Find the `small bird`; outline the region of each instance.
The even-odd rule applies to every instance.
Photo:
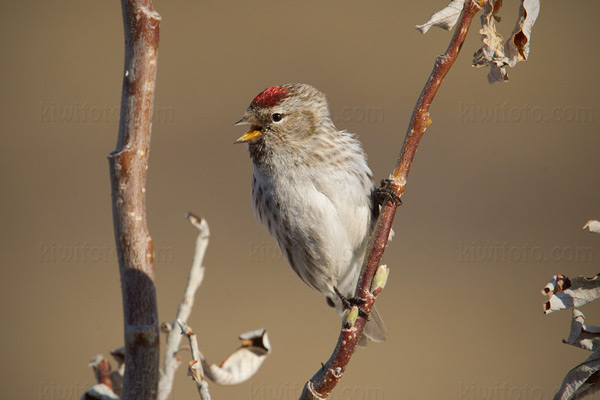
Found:
[[[360,143],[352,133],[337,130],[331,118],[326,97],[322,92],[307,84],[286,84],[265,89],[254,98],[241,120],[233,125],[252,125],[249,130],[234,143],[247,143],[253,165],[252,196],[254,214],[276,240],[291,267],[306,284],[326,296],[327,302],[342,316],[346,299],[354,295],[369,237],[379,210],[373,177]],[[366,345],[366,336],[373,341],[385,341],[385,325],[374,307],[359,344]]]

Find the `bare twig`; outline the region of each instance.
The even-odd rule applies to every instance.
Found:
[[[119,262],[123,301],[125,356],[125,370],[122,399],[156,399],[159,373],[159,339],[156,295],[154,283],[153,244],[147,228],[145,206],[145,189],[153,109],[160,16],[154,11],[151,0],[121,0],[125,39],[125,59],[118,141],[114,152],[109,155],[115,240]]]
[[[195,293],[203,281],[205,268],[201,265],[209,242],[209,229],[206,221],[190,213],[186,216],[199,231],[196,241],[195,253],[184,295],[178,308],[175,320],[170,323],[163,323],[162,330],[167,332],[167,341],[164,360],[159,385],[159,400],[167,400],[171,392],[175,373],[181,362],[178,354],[181,340],[181,333],[186,334],[190,342],[192,359],[189,365],[188,374],[195,380],[201,399],[210,399],[206,378],[220,385],[231,385],[244,382],[256,373],[270,352],[270,346],[266,329],[261,329],[240,334],[241,347],[228,356],[222,363],[209,365],[199,351],[196,336],[186,323],[193,306]]]
[[[210,400],[211,398],[208,388],[208,384],[204,378],[204,369],[208,367],[204,358],[198,347],[197,338],[195,334],[184,321],[178,320],[177,322],[181,328],[181,332],[188,337],[191,351],[192,359],[189,364],[189,369],[188,374],[196,383],[198,392],[201,400]]]
[[[191,213],[188,213],[187,217],[190,221],[199,231],[196,241],[194,258],[183,297],[179,305],[176,316],[173,322],[163,324],[162,329],[167,332],[166,347],[159,385],[159,391],[158,400],[167,400],[171,392],[175,373],[181,362],[177,354],[182,337],[180,329],[176,329],[178,320],[186,324],[193,306],[195,293],[201,284],[203,280],[205,268],[202,266],[203,260],[209,241],[209,228],[207,222]]]
[[[350,327],[345,323],[340,333],[337,344],[331,356],[325,365],[307,382],[299,399],[322,399],[327,398],[343,375],[363,331],[365,323],[373,305],[379,289],[372,288],[372,283],[387,243],[397,206],[394,202],[388,201],[383,205],[369,242],[367,254],[362,267],[361,276],[356,289],[355,296],[365,301],[361,307],[365,313],[359,313],[358,318]],[[465,4],[460,20],[445,54],[437,57],[434,68],[417,102],[410,121],[407,133],[399,159],[389,181],[388,188],[399,197],[403,194],[410,169],[419,143],[427,127],[431,122],[428,110],[441,83],[456,59],[467,34],[470,25],[474,16],[483,6],[485,0],[468,0]]]

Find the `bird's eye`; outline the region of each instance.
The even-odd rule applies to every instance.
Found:
[[[283,115],[279,113],[275,113],[273,114],[272,115],[272,119],[274,122],[278,122],[282,120],[283,116]]]

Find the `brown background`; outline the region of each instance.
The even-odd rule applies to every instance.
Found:
[[[600,238],[580,230],[588,218],[600,219],[600,149],[598,13],[598,2],[544,2],[533,36],[530,60],[510,72],[510,83],[487,85],[487,70],[470,68],[471,55],[480,45],[477,19],[460,56],[431,108],[433,121],[421,145],[395,225],[396,235],[384,258],[391,268],[390,282],[377,304],[389,327],[389,341],[358,351],[333,399],[548,399],[569,369],[589,354],[559,342],[569,332],[570,312],[542,316],[540,290],[554,273],[591,275],[598,272]],[[232,127],[254,96],[265,87],[288,82],[307,82],[327,93],[337,127],[359,133],[376,177],[385,177],[395,164],[413,105],[437,55],[445,50],[451,34],[437,29],[422,37],[414,28],[446,2],[336,1],[321,2],[229,1],[155,2],[162,19],[155,117],[147,194],[149,226],[157,249],[156,277],[161,321],[173,318],[191,262],[195,232],[183,216],[189,210],[207,217],[212,234],[205,264],[208,270],[190,321],[209,360],[218,362],[237,346],[238,333],[266,326],[274,351],[253,380],[235,387],[211,386],[214,399],[292,399],[332,351],[340,323],[324,300],[297,279],[264,229],[255,222],[250,203],[251,166],[245,147],[231,144],[244,130]],[[0,119],[3,127],[3,144],[0,149],[2,278],[0,284],[2,352],[0,398],[76,399],[93,380],[86,363],[96,353],[106,353],[122,344],[120,289],[113,241],[107,156],[116,143],[123,57],[121,10],[118,2],[2,2]],[[195,398],[195,388],[180,368],[172,399]],[[500,29],[508,36],[516,18],[516,5],[510,2],[503,11]],[[582,308],[590,324],[600,324],[599,303]],[[482,252],[496,249],[490,258]]]

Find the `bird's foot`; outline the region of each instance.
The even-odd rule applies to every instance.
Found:
[[[364,318],[367,319],[368,315],[362,308],[361,306],[365,304],[366,300],[356,297],[349,298],[344,295],[334,286],[334,291],[341,301],[345,310],[351,310],[355,305],[358,309],[359,315]]]
[[[383,205],[387,201],[391,202],[396,206],[402,205],[402,201],[400,195],[397,194],[394,183],[393,179],[381,179],[381,186],[376,190],[375,194],[375,198],[378,204]]]

